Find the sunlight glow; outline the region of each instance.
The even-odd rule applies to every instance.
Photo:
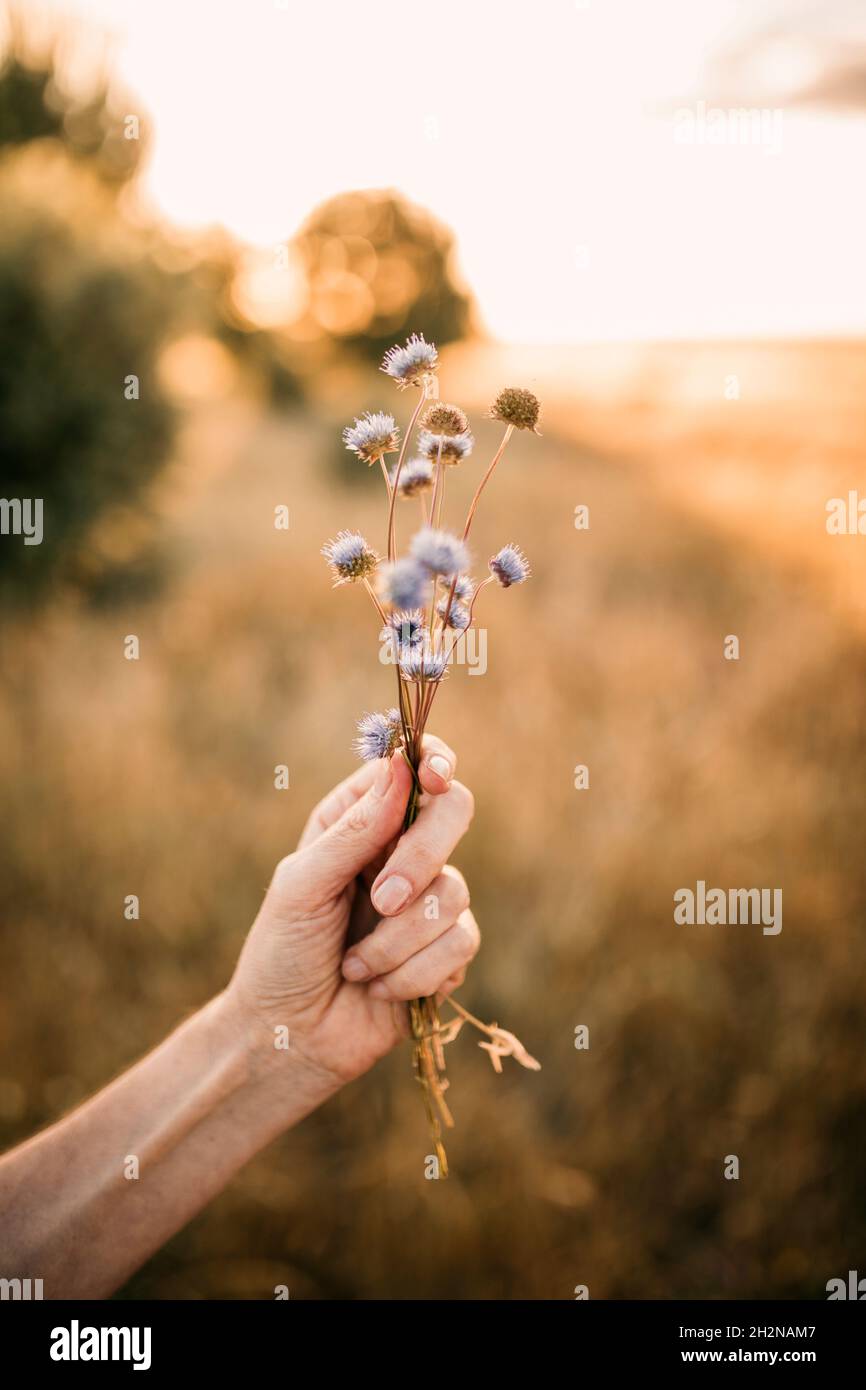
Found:
[[[785,111],[782,147],[679,145],[674,138],[674,111],[714,97],[706,75],[719,52],[779,10],[767,0],[587,0],[535,0],[439,0],[434,9],[386,0],[319,3],[276,0],[55,0],[54,9],[107,27],[114,37],[110,50],[123,79],[153,116],[153,149],[144,189],[158,213],[187,228],[217,222],[254,246],[269,250],[292,234],[317,202],[348,188],[394,186],[455,229],[462,271],[477,296],[485,326],[505,340],[548,342],[619,338],[858,332],[866,328],[866,288],[859,270],[866,237],[866,203],[856,189],[864,154],[865,119],[794,108]],[[248,302],[267,300],[266,270],[262,261],[250,268]]]

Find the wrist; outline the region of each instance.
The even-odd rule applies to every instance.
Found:
[[[261,1142],[266,1143],[298,1122],[337,1092],[342,1084],[338,1078],[317,1064],[296,1043],[289,1028],[271,1022],[246,1004],[231,984],[208,1005],[218,1046],[236,1059],[242,1082],[245,1109],[264,1137]]]

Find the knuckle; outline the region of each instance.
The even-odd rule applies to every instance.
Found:
[[[470,960],[476,955],[480,947],[481,940],[480,931],[474,919],[468,916],[463,916],[455,924],[453,929],[456,934],[456,943],[464,960]]]
[[[342,840],[355,838],[366,830],[369,822],[368,809],[363,798],[346,810],[341,818],[332,828],[334,838]]]
[[[464,819],[467,826],[473,818],[475,809],[475,802],[473,794],[465,784],[455,780],[452,783],[448,794],[453,798]]]
[[[384,939],[378,939],[375,932],[371,936],[365,939],[357,948],[357,953],[363,961],[365,965],[377,975],[386,975],[401,963],[396,957],[393,944]]]
[[[295,851],[283,857],[276,865],[271,882],[271,888],[278,893],[284,893],[288,888],[294,879],[300,851]]]
[[[325,818],[327,802],[327,798],[322,798],[314,807],[307,820],[305,828],[305,833],[312,831],[317,831],[321,833],[325,828],[326,824]]]
[[[400,969],[387,978],[387,982],[391,995],[398,1000],[410,1000],[426,993],[428,986],[422,978],[423,971],[419,969],[415,970]]]
[[[272,907],[281,911],[293,911],[297,906],[299,896],[303,891],[302,885],[304,874],[298,870],[303,861],[303,850],[297,850],[282,858],[276,865],[266,897]]]
[[[440,898],[449,914],[453,914],[455,919],[468,908],[470,901],[469,889],[465,879],[461,872],[453,866],[447,864],[443,869],[438,885]]]

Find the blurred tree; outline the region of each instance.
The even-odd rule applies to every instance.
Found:
[[[134,504],[165,462],[171,437],[172,412],[159,386],[154,365],[165,336],[171,278],[118,238],[105,195],[59,152],[34,151],[33,156],[0,161],[0,196],[8,211],[0,230],[0,495],[5,498],[43,498],[45,536],[41,544],[25,546],[21,538],[6,535],[0,543],[0,584],[4,595],[44,592],[46,581],[57,575],[94,574],[86,558],[90,525],[108,508]],[[36,190],[42,184],[51,190],[64,215],[41,202]]]
[[[13,11],[6,48],[0,60],[0,149],[48,137],[60,138],[73,156],[87,160],[107,183],[120,184],[131,178],[139,166],[146,148],[147,132],[137,115],[103,77],[94,81],[89,91],[77,95],[66,89],[59,74],[56,42],[35,46],[29,38],[22,14]],[[125,125],[127,115],[140,121],[136,127]]]
[[[464,336],[471,326],[471,299],[459,284],[454,267],[454,241],[452,233],[427,212],[391,190],[363,190],[340,194],[317,207],[292,243],[306,280],[306,307],[297,325],[303,337],[330,337],[376,359],[401,335],[417,330],[440,346]]]
[[[19,8],[7,23],[0,72],[0,336],[0,498],[44,500],[44,536],[40,545],[24,545],[22,537],[0,536],[0,589],[5,599],[43,596],[56,579],[107,599],[157,575],[146,492],[170,456],[174,413],[157,367],[164,347],[186,332],[221,338],[243,365],[248,385],[255,385],[271,404],[290,404],[300,392],[283,346],[237,317],[229,296],[239,253],[230,238],[217,236],[194,246],[172,241],[169,230],[128,221],[119,193],[139,170],[148,124],[133,102],[118,92],[102,73],[72,90],[65,76],[73,28],[38,33]]]

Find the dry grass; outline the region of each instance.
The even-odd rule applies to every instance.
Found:
[[[822,511],[861,444],[852,427],[822,471],[828,419],[839,434],[838,378],[813,349],[812,408],[800,410],[796,428],[819,510],[811,547],[798,544],[788,509],[716,506],[731,459],[763,498],[789,478],[790,409],[767,389],[762,413],[711,413],[702,401],[665,392],[676,376],[663,353],[643,364],[638,387],[574,391],[546,365],[550,404],[544,440],[517,438],[476,527],[478,558],[514,538],[534,560],[535,580],[523,589],[485,594],[490,668],[484,679],[456,671],[438,701],[434,727],[456,746],[479,808],[460,856],[486,942],[463,996],[471,1009],[514,1029],[545,1066],[538,1077],[514,1068],[498,1079],[466,1033],[448,1050],[456,1128],[447,1185],[424,1181],[425,1123],[406,1055],[399,1054],[265,1153],[130,1283],[128,1294],[146,1297],[267,1297],[283,1282],[295,1297],[569,1298],[579,1282],[595,1297],[822,1297],[825,1283],[863,1258],[866,1057],[863,1002],[864,651],[856,601],[825,578],[858,541],[825,538]],[[95,613],[60,600],[36,622],[6,621],[0,635],[2,753],[0,1123],[5,1143],[23,1137],[109,1078],[224,983],[275,860],[290,848],[312,802],[347,768],[355,715],[389,699],[387,672],[375,663],[375,628],[358,592],[331,593],[318,545],[344,524],[378,533],[381,482],[338,454],[334,430],[352,410],[376,402],[382,384],[360,380],[300,418],[264,417],[247,401],[214,402],[192,414],[175,471],[159,502],[173,578],[152,602]],[[675,927],[671,895],[699,878],[725,886],[782,886],[785,929],[773,939],[754,927]],[[455,354],[453,371],[468,384],[496,364]],[[863,351],[852,346],[844,362],[862,397]],[[480,452],[493,448],[499,430],[475,416]],[[740,663],[722,660],[723,636],[740,635]],[[290,504],[291,532],[273,530],[273,506]],[[591,531],[573,531],[575,503],[591,506]],[[141,922],[123,920],[126,894],[141,895]],[[741,1181],[723,1180],[723,1156],[740,1155]],[[290,766],[291,791],[273,790],[273,765]],[[139,634],[142,660],[123,660],[122,638]],[[574,764],[590,765],[590,791],[572,789]],[[590,1025],[590,1051],[574,1051],[574,1026]]]

